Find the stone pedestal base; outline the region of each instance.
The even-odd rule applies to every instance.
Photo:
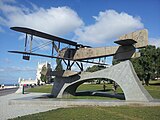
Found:
[[[153,99],[149,93],[145,90],[135,72],[131,62],[129,61],[125,61],[123,62],[122,62],[109,68],[108,68],[98,71],[91,73],[82,73],[74,76],[66,77],[56,77],[54,82],[54,86],[52,90],[52,95],[57,98],[61,98],[67,94],[75,95],[76,90],[78,86],[90,79],[99,78],[106,78],[114,81],[120,86],[124,93],[127,102],[128,101],[152,101]]]

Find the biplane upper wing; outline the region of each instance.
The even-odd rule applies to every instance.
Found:
[[[55,36],[42,32],[28,28],[24,27],[11,27],[10,29],[20,32],[32,35],[43,38],[54,41],[56,41],[67,44],[75,46],[77,46],[77,42],[72,41],[65,39]]]

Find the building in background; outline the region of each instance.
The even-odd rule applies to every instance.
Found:
[[[38,61],[38,65],[36,74],[36,78],[37,84],[49,83],[51,80],[51,73],[52,71],[51,64],[46,61],[45,63],[39,63]]]
[[[34,80],[30,78],[29,79],[19,78],[18,82],[20,86],[31,86],[40,85],[50,82],[51,78],[51,70],[52,72],[51,64],[46,61],[45,63],[40,63],[38,62],[37,70],[36,75],[36,79]],[[45,76],[45,80],[44,78]]]

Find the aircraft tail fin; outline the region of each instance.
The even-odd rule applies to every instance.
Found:
[[[135,48],[142,48],[147,46],[148,44],[148,33],[147,29],[142,29],[144,30],[139,30],[128,34],[122,35],[124,36],[119,37],[119,41],[128,40],[126,41],[130,40],[134,40],[135,42],[135,46],[134,44]]]

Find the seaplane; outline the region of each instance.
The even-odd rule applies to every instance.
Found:
[[[113,56],[114,59],[121,61],[128,60],[132,58],[140,57],[140,53],[136,50],[146,47],[148,44],[148,31],[145,29],[126,34],[121,36],[118,40],[117,40],[113,42],[119,45],[115,46],[105,47],[100,47],[94,48],[90,46],[86,45],[79,44],[76,42],[59,37],[45,33],[40,31],[25,27],[11,27],[10,29],[15,31],[20,32],[25,34],[24,51],[7,51],[11,53],[22,54],[24,60],[30,60],[30,56],[38,56],[43,57],[60,59],[60,63],[63,61],[66,66],[66,70],[63,71],[60,75],[64,76],[68,76],[73,75],[73,72],[71,72],[71,68],[75,63],[79,67],[80,71],[84,71],[83,62],[90,63],[101,65],[109,65],[100,59],[104,58],[105,59],[106,57]],[[51,51],[50,54],[42,54],[35,52],[34,48],[32,48],[33,44],[34,37],[39,37],[45,40],[48,40],[51,47]],[[45,44],[40,45],[42,46],[49,45],[45,43]],[[99,59],[98,61],[94,61],[94,59]],[[69,47],[63,47],[64,45]],[[30,49],[28,51],[27,47],[28,48]],[[64,73],[67,72],[67,74]]]

